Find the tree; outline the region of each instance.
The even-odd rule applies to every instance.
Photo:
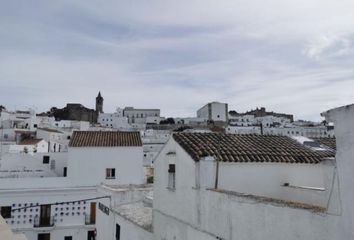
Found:
[[[168,118],[165,120],[160,121],[160,124],[175,124],[175,122],[173,118]]]

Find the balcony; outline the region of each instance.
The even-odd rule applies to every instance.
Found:
[[[86,214],[85,215],[85,225],[94,225],[96,221],[94,220],[96,220],[94,215]]]
[[[55,218],[53,217],[45,218],[35,217],[34,220],[34,227],[36,228],[49,227],[53,227],[55,222]]]

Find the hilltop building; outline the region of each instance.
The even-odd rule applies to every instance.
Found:
[[[123,109],[118,107],[115,113],[100,113],[98,117],[98,122],[101,126],[111,128],[122,130],[144,130],[147,124],[159,124],[162,119],[164,119],[160,117],[160,109],[136,109],[132,107],[126,107]]]
[[[201,118],[206,120],[210,122],[219,123],[227,123],[228,121],[228,103],[212,102],[207,104],[198,110],[197,111],[197,118]]]
[[[56,120],[70,120],[83,121],[87,121],[91,123],[96,123],[97,121],[98,115],[99,113],[103,113],[103,102],[104,100],[100,92],[96,98],[96,109],[90,109],[78,103],[68,103],[65,107],[61,109],[53,108],[50,110],[53,112],[49,113],[54,116]]]

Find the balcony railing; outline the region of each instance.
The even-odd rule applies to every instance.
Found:
[[[96,221],[94,220],[96,220],[95,217],[89,214],[85,214],[85,224],[88,225],[94,225]]]
[[[35,217],[34,220],[34,226],[35,228],[46,227],[53,227],[55,223],[55,219],[54,217],[46,218]]]

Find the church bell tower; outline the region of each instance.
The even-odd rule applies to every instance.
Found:
[[[100,92],[99,92],[97,97],[96,98],[96,112],[99,113],[103,113],[103,101],[104,101],[103,97],[102,97]]]

